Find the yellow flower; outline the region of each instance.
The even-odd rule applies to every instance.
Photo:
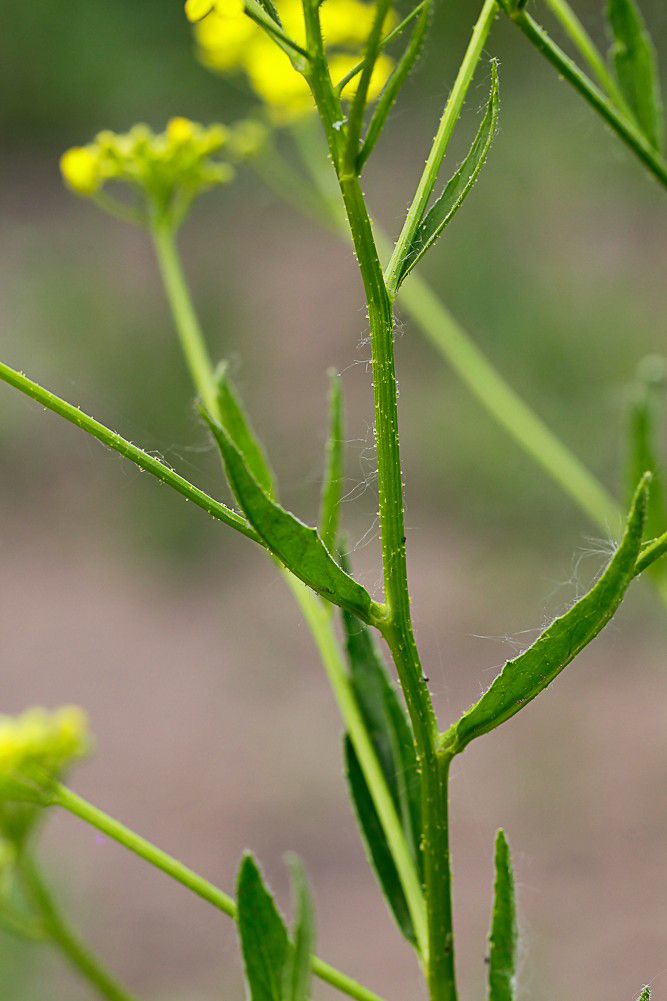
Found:
[[[60,163],[61,172],[66,183],[76,192],[83,195],[91,195],[99,189],[102,183],[102,177],[100,171],[99,158],[96,152],[87,147],[74,147],[65,152],[61,158]]]
[[[0,716],[0,778],[20,778],[25,776],[32,766],[38,766],[49,774],[55,775],[72,762],[86,753],[90,744],[86,714],[78,707],[66,706],[53,711],[33,707],[17,717]]]
[[[199,60],[209,69],[223,73],[244,72],[252,88],[266,106],[270,119],[277,124],[285,124],[313,110],[314,104],[306,81],[294,67],[285,52],[254,22],[245,14],[240,0],[216,0],[198,3],[190,0],[185,8],[189,19],[195,21],[194,32]],[[359,60],[373,20],[374,6],[359,0],[325,0],[321,7],[321,23],[333,81],[337,83]],[[301,0],[277,0],[277,8],[286,32],[296,43],[305,47],[305,30]],[[391,72],[394,63],[384,54],[378,58],[368,94],[371,100],[378,96]],[[349,98],[354,95],[354,80],[343,94]],[[384,29],[389,30],[394,22],[393,15],[389,15]]]

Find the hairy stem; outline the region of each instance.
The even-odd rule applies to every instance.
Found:
[[[97,992],[100,996],[108,1001],[136,1001],[135,997],[124,990],[104,968],[99,961],[81,941],[69,926],[46,885],[35,863],[26,857],[22,860],[21,870],[28,890],[41,917],[43,929],[52,943],[57,946],[75,969]]]
[[[56,783],[52,789],[52,803],[59,806],[95,828],[164,873],[231,918],[236,918],[236,903],[234,899],[192,870],[64,786]],[[312,971],[320,979],[358,1001],[383,1001],[383,999],[333,967],[313,955],[311,962]],[[124,995],[117,1001],[128,1001]]]
[[[546,0],[547,5],[560,24],[563,30],[595,75],[603,88],[615,104],[621,109],[625,109],[626,103],[619,89],[602,56],[580,20],[566,0]]]

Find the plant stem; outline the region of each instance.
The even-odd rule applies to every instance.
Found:
[[[40,913],[45,931],[52,942],[57,945],[80,975],[90,983],[101,996],[109,1001],[135,1001],[135,998],[122,988],[102,966],[98,960],[82,943],[68,925],[45,883],[34,862],[25,858],[22,863],[21,870],[32,898]]]
[[[446,105],[423,173],[386,271],[387,288],[391,299],[395,298],[401,266],[411,246],[434,189],[445,154],[469,87],[480,59],[490,31],[498,11],[497,0],[485,0],[482,10],[472,32],[471,38]]]
[[[667,186],[667,163],[654,149],[649,142],[629,118],[613,106],[608,97],[597,88],[566,53],[555,44],[544,29],[531,18],[524,10],[510,17],[532,43],[558,71],[584,98],[601,116],[638,157],[648,169],[663,185]]]
[[[61,807],[109,837],[173,879],[230,917],[236,918],[236,903],[234,899],[192,870],[61,784],[55,783],[52,788],[52,803]],[[316,957],[312,957],[311,966],[313,973],[322,980],[358,1001],[384,1001],[379,996]]]
[[[423,955],[431,1001],[456,1001],[449,864],[442,864],[449,859],[446,778],[442,773],[436,749],[438,729],[430,696],[422,670],[412,628],[405,547],[403,496],[398,428],[397,390],[394,358],[392,302],[385,283],[359,179],[336,168],[366,296],[371,337],[380,520],[387,620],[379,626],[394,658],[413,727],[420,774],[425,882],[429,950]],[[331,83],[328,73],[312,73],[311,87],[328,138],[335,131],[331,117]],[[308,48],[314,55],[314,67],[326,61],[317,9],[310,0],[303,0]]]
[[[53,394],[19,372],[0,362],[0,379],[81,429],[148,472],[214,517],[256,542],[260,541],[254,530],[244,518],[196,487],[153,456],[145,452],[72,405]]]
[[[596,76],[601,85],[618,108],[626,110],[626,103],[619,89],[602,56],[580,20],[566,0],[546,0],[547,5],[559,22],[562,28]]]
[[[213,377],[213,368],[206,344],[199,325],[176,248],[173,229],[167,220],[159,220],[152,223],[151,232],[165,288],[174,317],[176,328],[192,380],[207,410],[213,414],[216,410],[216,395]]]

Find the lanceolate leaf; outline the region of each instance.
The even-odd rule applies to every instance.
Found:
[[[493,729],[518,712],[548,686],[563,669],[602,629],[613,616],[634,574],[636,561],[640,551],[645,520],[650,473],[643,478],[636,492],[623,538],[613,558],[594,587],[566,613],[555,620],[527,650],[517,658],[508,662],[483,696],[444,736],[444,744],[454,753],[461,752],[471,740]]]
[[[634,0],[608,0],[607,14],[614,41],[611,54],[619,86],[624,97],[641,130],[654,148],[659,151],[662,146],[662,113],[656,57],[650,37],[647,32],[640,12]]]
[[[369,630],[351,615],[344,612],[347,651],[352,688],[399,817],[418,872],[422,876],[420,795],[416,756],[412,734],[407,718]],[[346,738],[345,751],[349,785],[359,823],[369,856],[388,903],[403,934],[414,945],[416,938],[401,882],[369,790],[350,741]]]
[[[292,877],[292,885],[295,914],[292,936],[293,947],[285,970],[284,1001],[308,1001],[310,994],[311,966],[311,957],[315,950],[315,932],[313,908],[305,874],[299,859],[293,856],[289,860]]]
[[[237,922],[246,976],[251,1001],[283,1001],[283,988],[285,969],[291,948],[284,922],[277,909],[273,898],[265,886],[260,872],[252,856],[247,854],[241,863],[237,885]]]
[[[343,478],[344,452],[344,435],[341,384],[339,377],[333,370],[330,374],[330,395],[329,400],[330,424],[326,450],[326,465],[320,507],[320,533],[322,541],[329,552],[334,555],[336,549]]]
[[[216,395],[220,422],[244,459],[248,469],[265,493],[272,498],[276,495],[274,476],[262,447],[252,428],[251,424],[229,375],[227,362],[221,364],[216,372]]]
[[[498,112],[498,76],[496,63],[492,62],[492,84],[490,96],[486,111],[478,132],[466,159],[447,184],[444,191],[425,216],[419,226],[399,273],[397,285],[401,283],[418,261],[434,243],[451,220],[472,188],[487,157],[497,128]]]
[[[513,872],[510,851],[504,832],[499,830],[496,838],[495,855],[495,880],[493,913],[489,941],[488,1001],[513,1001],[518,937]]]
[[[220,448],[229,484],[248,520],[269,550],[290,570],[305,583],[328,600],[352,611],[367,622],[370,616],[372,603],[369,593],[341,569],[328,552],[315,529],[307,526],[268,496],[248,469],[244,458],[223,427],[206,412],[201,410]]]

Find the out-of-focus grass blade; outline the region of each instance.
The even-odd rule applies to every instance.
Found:
[[[495,878],[493,914],[489,940],[488,1001],[513,1001],[518,937],[513,870],[509,846],[502,828],[497,834],[495,849]]]
[[[219,446],[229,484],[248,520],[268,549],[291,571],[311,588],[332,602],[350,610],[365,621],[369,620],[372,603],[369,593],[341,569],[328,552],[315,529],[306,525],[269,497],[249,470],[243,456],[223,427],[202,408],[202,415],[207,422]]]
[[[518,712],[550,684],[564,668],[602,629],[612,617],[634,575],[637,558],[640,552],[646,515],[650,473],[646,473],[637,488],[623,538],[614,556],[593,588],[566,613],[554,621],[524,653],[507,663],[480,700],[443,736],[443,745],[453,753],[461,752],[472,739],[490,731]]]
[[[246,977],[251,1001],[283,1001],[283,989],[285,968],[291,948],[284,922],[277,909],[273,898],[265,885],[260,871],[253,857],[249,854],[242,859],[237,882],[237,922]]]
[[[303,866],[297,856],[290,856],[289,861],[292,879],[292,886],[295,915],[292,932],[293,949],[290,954],[285,970],[284,1001],[308,1001],[310,993],[311,967],[311,957],[315,950],[315,927],[313,906]]]
[[[274,476],[263,448],[252,427],[250,421],[239,396],[230,378],[227,363],[223,361],[215,373],[217,403],[220,422],[244,459],[247,467],[266,494],[273,499],[276,493]]]
[[[418,228],[398,274],[397,288],[415,265],[433,244],[453,217],[472,188],[487,157],[497,128],[499,100],[498,95],[498,74],[495,60],[492,64],[492,83],[490,96],[485,114],[475,139],[464,162],[447,184],[442,194],[426,214]]]
[[[405,51],[390,76],[381,94],[368,126],[367,132],[357,159],[357,169],[361,170],[377,142],[398,94],[414,65],[420,53],[430,18],[430,8],[426,5],[420,14]]]
[[[642,132],[656,150],[661,150],[663,143],[662,108],[656,54],[639,9],[633,0],[608,0],[607,15],[614,41],[610,53],[620,89]]]
[[[348,613],[343,612],[346,637],[346,647],[352,688],[415,862],[416,870],[422,875],[423,866],[420,848],[421,830],[421,810],[417,762],[412,732],[403,708],[369,629]],[[415,944],[416,938],[401,882],[369,790],[350,741],[346,739],[345,749],[348,779],[357,816],[370,859],[388,903],[402,932],[411,943]]]
[[[662,463],[658,456],[657,440],[661,429],[667,383],[667,364],[664,358],[649,355],[640,363],[635,384],[632,388],[628,418],[629,455],[628,460],[628,486],[632,491],[643,473],[648,470],[653,476],[648,504],[645,534],[649,538],[658,538],[667,528],[667,514],[665,510],[662,476]]]
[[[326,463],[320,509],[320,536],[327,550],[333,555],[336,551],[344,467],[344,434],[342,396],[340,379],[336,372],[330,370],[330,390],[329,403],[330,423],[326,449]]]

